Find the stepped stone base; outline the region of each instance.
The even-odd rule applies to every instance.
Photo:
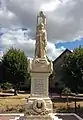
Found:
[[[82,118],[77,115],[73,113],[53,113],[53,116],[55,116],[55,119],[53,118],[55,120],[83,120],[83,118]],[[19,113],[21,114],[15,113],[17,114],[0,114],[0,120],[25,120],[24,115],[25,114]],[[44,120],[50,120],[48,119],[41,119]],[[39,119],[40,120],[40,116]],[[43,118],[45,118],[44,116]],[[29,120],[28,118],[27,120]],[[38,117],[37,116],[37,118],[38,118]],[[33,118],[33,120],[34,120],[34,119]],[[35,118],[35,120],[36,120],[36,119]]]

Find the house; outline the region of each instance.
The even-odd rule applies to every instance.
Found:
[[[61,69],[64,62],[64,60],[68,55],[72,53],[70,50],[66,49],[60,56],[53,61],[53,74],[51,74],[51,76],[49,78],[49,88],[52,90],[56,88],[56,86],[60,85],[62,85],[58,83],[62,81],[60,81],[62,77],[62,69]]]

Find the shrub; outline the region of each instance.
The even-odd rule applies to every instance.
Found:
[[[2,83],[1,85],[1,89],[6,90],[11,89],[12,88],[12,84],[7,82],[6,83]]]

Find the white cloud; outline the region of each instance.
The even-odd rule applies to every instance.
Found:
[[[55,0],[51,0],[53,1],[47,2],[47,3],[42,5],[40,9],[46,11],[51,12],[55,10],[56,8],[57,10],[57,8],[60,4],[61,2],[58,0],[56,0],[56,3]]]
[[[30,56],[33,54],[34,44],[35,33],[36,27],[36,16],[38,12],[42,9],[44,9],[46,13],[47,19],[47,26],[48,44],[48,55],[52,58],[56,57],[62,50],[63,52],[63,48],[58,49],[55,47],[55,43],[59,41],[70,41],[74,40],[79,37],[83,36],[83,13],[82,15],[83,7],[83,0],[2,0],[2,3],[0,11],[0,27],[4,28],[0,30],[1,32],[5,32],[5,33],[0,41],[1,41],[1,45],[0,46],[3,46],[5,49],[11,46],[15,46],[24,50],[25,52],[26,50],[27,55]],[[21,27],[25,28],[24,27],[29,29],[28,35],[26,35],[28,40],[24,40],[23,31],[21,31],[21,29],[12,32],[11,29],[9,32],[9,29],[16,28],[21,28]],[[7,31],[7,35],[6,33]],[[52,50],[51,48],[52,46]]]
[[[36,17],[37,14],[41,8],[46,9],[47,21],[48,40],[56,40],[54,41],[63,40],[67,40],[69,41],[79,36],[79,31],[82,31],[83,29],[83,16],[81,10],[82,12],[83,6],[83,0],[9,0],[9,2],[7,4],[7,9],[13,13],[19,22],[20,25],[31,29],[31,36],[33,36],[35,35],[35,31]],[[13,25],[13,22],[12,23]]]
[[[62,45],[61,48],[56,48],[55,44],[54,44],[50,42],[48,42],[47,47],[47,54],[49,57],[49,58],[53,60],[57,58],[66,48],[65,49]]]
[[[31,57],[35,56],[34,55],[35,47],[35,40],[31,39],[29,35],[28,37],[28,30],[17,29],[17,31],[15,30],[16,31],[12,30],[8,31],[7,33],[3,34],[0,41],[2,46],[4,46],[4,53],[6,51],[11,47],[13,47],[19,49],[24,50],[24,51],[26,55],[26,56]],[[54,60],[58,55],[60,55],[61,52],[64,51],[64,48],[62,48],[56,49],[55,44],[54,44],[50,42],[48,42],[47,45],[47,55],[50,59]]]
[[[47,18],[48,22],[47,20],[48,26],[47,24],[48,38],[50,40],[56,40],[54,41],[63,40],[71,40],[80,35],[80,31],[83,31],[83,16],[81,10],[82,12],[83,6],[83,0],[2,0],[4,1],[2,6],[5,6],[6,8],[6,9],[3,13],[3,8],[2,11],[0,9],[1,14],[0,15],[0,22],[3,26],[8,27],[15,27],[22,26],[32,29],[31,34],[33,37],[35,32],[36,16],[40,9],[44,9],[46,12]]]

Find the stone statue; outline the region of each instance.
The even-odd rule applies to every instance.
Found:
[[[37,24],[36,33],[36,37],[35,50],[35,58],[46,58],[46,51],[47,41],[46,28],[46,18],[43,12],[41,11],[39,14],[39,16],[37,16]]]

